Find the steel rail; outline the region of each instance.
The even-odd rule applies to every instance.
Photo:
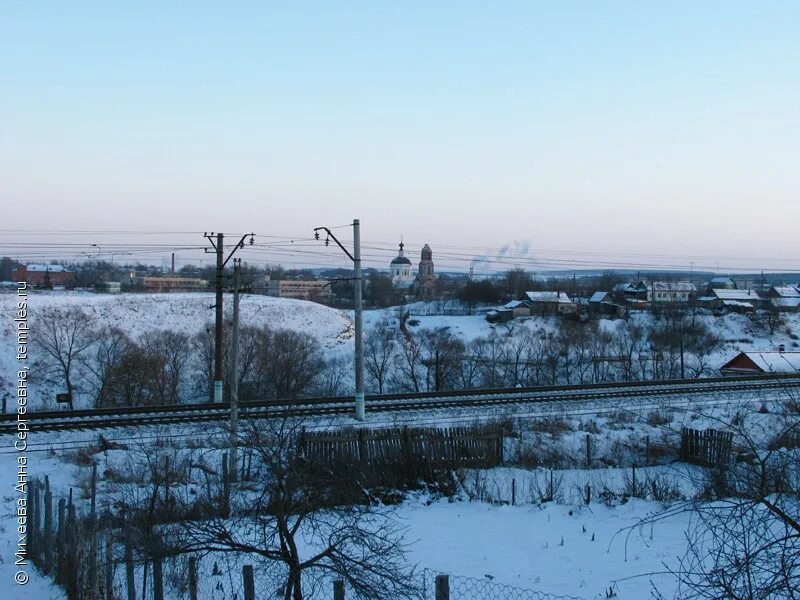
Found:
[[[469,408],[565,401],[571,402],[667,396],[728,393],[774,389],[800,388],[800,376],[759,376],[752,377],[657,381],[527,388],[512,388],[447,392],[428,392],[420,394],[397,394],[367,397],[370,411],[377,413]],[[25,415],[28,428],[33,431],[55,431],[101,429],[142,425],[192,423],[222,421],[229,418],[229,405],[211,404],[184,405],[65,411],[32,412]],[[282,403],[248,402],[240,404],[240,418],[271,418],[345,416],[352,413],[352,398],[331,397],[306,399]],[[17,431],[18,421],[16,413],[0,416],[0,434],[10,434]]]

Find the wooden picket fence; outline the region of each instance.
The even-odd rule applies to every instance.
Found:
[[[683,461],[706,466],[720,466],[726,464],[730,461],[733,436],[732,432],[722,431],[714,429],[698,430],[684,427],[681,432],[681,445],[680,456]]]
[[[421,466],[434,469],[471,468],[485,468],[500,465],[503,461],[504,430],[501,426],[477,427],[415,428],[410,427],[342,430],[338,431],[302,432],[299,439],[301,454],[313,462],[327,464],[372,466],[381,468],[393,465],[402,465],[406,467]]]
[[[111,598],[113,558],[113,541],[109,532],[100,530],[94,510],[87,516],[82,516],[77,513],[71,490],[68,497],[55,500],[50,488],[49,477],[43,479],[31,479],[27,486],[27,557],[43,574],[51,575],[57,583],[63,587],[69,600],[97,600]]]

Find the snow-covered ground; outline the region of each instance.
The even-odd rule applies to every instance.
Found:
[[[688,515],[680,515],[643,529],[636,527],[643,518],[664,508],[661,504],[632,499],[622,506],[610,507],[599,504],[580,506],[549,503],[539,506],[499,506],[476,502],[406,502],[396,512],[407,523],[409,539],[416,540],[411,552],[411,559],[432,570],[551,594],[575,596],[588,599],[605,598],[608,588],[614,588],[619,599],[640,600],[650,597],[651,581],[669,598],[677,587],[672,575],[650,575],[664,570],[664,564],[673,565],[684,550]]]
[[[215,302],[214,294],[203,293],[147,294],[124,294],[112,295],[83,292],[52,292],[32,290],[28,298],[28,312],[31,329],[28,365],[33,365],[38,357],[34,342],[36,316],[44,307],[80,308],[88,315],[96,328],[117,327],[134,339],[154,330],[169,330],[192,336],[202,332],[207,327],[213,327],[214,311],[210,308]],[[351,317],[344,312],[311,302],[260,296],[242,296],[241,305],[241,320],[244,325],[262,326],[267,325],[276,329],[287,329],[311,335],[316,339],[327,358],[332,358],[342,353],[351,353],[353,345],[353,325]],[[0,396],[15,397],[16,375],[18,364],[15,355],[17,329],[12,317],[16,312],[17,297],[15,293],[0,293],[0,349]],[[51,409],[54,390],[37,380],[35,369],[31,369],[31,407],[47,406]],[[231,307],[231,299],[226,297],[226,313]]]
[[[643,518],[664,508],[660,503],[631,499],[613,508],[593,501],[588,507],[580,503],[554,502],[536,505],[523,498],[522,484],[518,482],[520,507],[469,500],[465,493],[453,501],[418,493],[390,510],[407,530],[406,539],[410,546],[408,561],[423,569],[471,579],[463,585],[474,585],[474,579],[560,595],[566,594],[583,598],[603,598],[607,589],[613,586],[619,598],[635,600],[648,597],[651,581],[668,596],[676,584],[671,576],[650,574],[664,571],[664,564],[672,565],[684,549],[688,515],[673,517],[652,527],[640,528],[635,527]],[[12,497],[5,495],[0,516],[0,578],[6,590],[1,597],[34,600],[62,599],[65,595],[31,567],[25,569],[31,578],[26,586],[5,587],[17,571],[12,561],[16,538]],[[69,456],[38,453],[31,456],[31,472],[36,475],[49,474],[56,498],[66,496],[70,487],[75,488],[79,511],[85,511],[88,502],[79,489],[86,483],[87,467],[75,464]],[[230,569],[235,577],[221,576],[222,595],[213,595],[211,585],[219,580],[211,575],[214,557],[206,556],[201,562],[201,589],[206,589],[208,598],[224,597],[227,580],[238,586],[240,567],[218,559],[222,569]],[[509,485],[511,479],[535,476],[536,472],[502,468],[481,472]],[[602,470],[593,474],[604,477],[616,490],[624,483],[624,470]],[[126,460],[126,451],[116,450],[107,453],[101,463],[101,472]],[[578,470],[558,472],[565,488],[593,473]],[[8,476],[14,473],[15,461],[14,453],[1,453],[0,471]],[[102,508],[108,499],[105,486],[100,484],[98,503]],[[654,467],[679,478],[680,467]],[[485,596],[463,595],[458,600],[485,600]],[[173,591],[167,597],[177,600],[180,596]]]
[[[626,410],[619,413],[571,416],[557,415],[549,420],[517,423],[527,432],[521,437],[508,440],[507,460],[516,461],[516,446],[572,456],[571,467],[527,468],[521,464],[459,473],[459,491],[452,500],[420,492],[411,494],[402,504],[388,508],[407,530],[406,540],[410,547],[408,562],[432,573],[449,573],[453,578],[453,589],[480,589],[480,585],[503,585],[587,599],[604,598],[609,587],[621,599],[637,600],[648,598],[653,587],[672,598],[678,582],[667,572],[685,552],[689,513],[680,513],[643,527],[637,526],[649,516],[672,506],[680,498],[696,498],[704,481],[700,468],[678,463],[636,468],[637,481],[646,500],[628,497],[633,484],[630,460],[619,468],[604,468],[619,447],[631,456],[640,456],[642,440],[648,435],[653,446],[664,433],[675,451],[674,433],[682,426],[708,427],[730,420],[745,407],[744,403],[701,414],[699,408]],[[176,428],[167,427],[105,432],[107,438],[128,447],[90,454],[99,466],[98,507],[108,507],[119,484],[106,479],[106,473],[129,473],[131,455],[146,447],[188,451],[211,467],[218,465],[227,439],[223,430],[207,424]],[[59,449],[61,442],[96,442],[96,435],[84,432],[54,433],[40,432],[32,437],[29,471],[33,476],[49,475],[55,498],[66,497],[72,487],[80,512],[88,512],[87,485],[91,471],[86,453]],[[200,563],[202,597],[213,599],[232,598],[231,590],[239,590],[242,559],[205,556]],[[12,581],[15,571],[10,561],[16,541],[12,494],[5,493],[0,514],[0,549],[3,553],[0,574],[4,581]],[[769,412],[747,411],[744,425],[760,443],[767,443],[776,423],[784,417],[777,404],[768,404]],[[12,588],[12,598],[39,600],[64,597],[30,569],[31,581],[25,588]],[[0,436],[0,473],[5,473],[10,487],[16,468],[16,455],[9,436]],[[592,435],[593,469],[580,468],[586,435]],[[542,503],[541,492],[553,477],[553,500]],[[665,498],[653,501],[649,486],[655,480]],[[487,600],[491,595],[458,595],[457,600]],[[263,569],[256,563],[256,579],[266,580]],[[587,483],[592,490],[588,506],[583,496]],[[513,484],[517,506],[510,506]],[[167,597],[176,600],[181,597],[171,589]],[[215,561],[223,574],[213,575]],[[204,485],[200,479],[187,485]]]
[[[84,292],[47,292],[33,290],[29,297],[29,318],[34,328],[37,314],[46,306],[79,307],[88,314],[97,328],[109,326],[119,327],[135,339],[151,330],[172,330],[193,336],[212,325],[214,296],[204,293],[102,295]],[[242,302],[242,323],[288,329],[314,336],[326,358],[350,357],[353,347],[353,314],[309,302],[260,296],[244,296]],[[400,311],[409,311],[408,328],[412,333],[445,329],[468,343],[495,333],[507,340],[532,332],[542,337],[558,332],[559,318],[551,316],[520,318],[506,324],[489,324],[481,313],[469,316],[436,315],[437,303],[416,303],[408,306],[365,311],[365,327],[366,335],[381,323],[389,323],[390,328],[398,328]],[[773,350],[781,343],[788,349],[795,349],[798,342],[795,338],[800,331],[800,314],[785,315],[785,324],[772,334],[761,324],[754,323],[748,316],[735,314],[720,317],[704,314],[697,316],[724,342],[708,356],[706,376],[717,374],[719,367],[740,351]],[[17,362],[14,357],[16,331],[12,318],[16,303],[15,293],[1,293],[0,310],[4,316],[0,325],[0,347],[5,349],[0,356],[0,396],[13,397]],[[46,386],[37,387],[36,372],[31,373],[31,407],[52,406],[53,389]],[[631,322],[645,326],[652,324],[653,316],[648,313],[635,313],[630,316]],[[624,325],[624,320],[604,320],[598,324],[610,332]],[[30,344],[30,365],[36,361],[36,347]],[[226,310],[230,308],[230,298],[226,298]]]

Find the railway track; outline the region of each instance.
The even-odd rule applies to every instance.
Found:
[[[557,386],[381,395],[367,396],[367,411],[374,413],[492,408],[500,406],[558,402],[578,403],[591,401],[724,394],[773,390],[800,390],[800,376],[780,376],[718,378]],[[27,427],[32,431],[74,431],[127,427],[140,425],[215,422],[228,419],[230,414],[229,404],[204,404],[67,411],[47,411],[26,413]],[[352,397],[303,398],[292,402],[245,402],[240,404],[240,419],[266,418],[347,416],[353,413]],[[16,433],[18,426],[17,414],[0,415],[0,435]]]

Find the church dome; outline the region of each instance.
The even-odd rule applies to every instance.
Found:
[[[421,251],[421,258],[424,260],[432,260],[432,251],[429,245],[426,243],[423,247]]]
[[[411,261],[404,256],[404,244],[401,242],[399,245],[399,252],[398,256],[391,261],[390,265],[411,265]]]

